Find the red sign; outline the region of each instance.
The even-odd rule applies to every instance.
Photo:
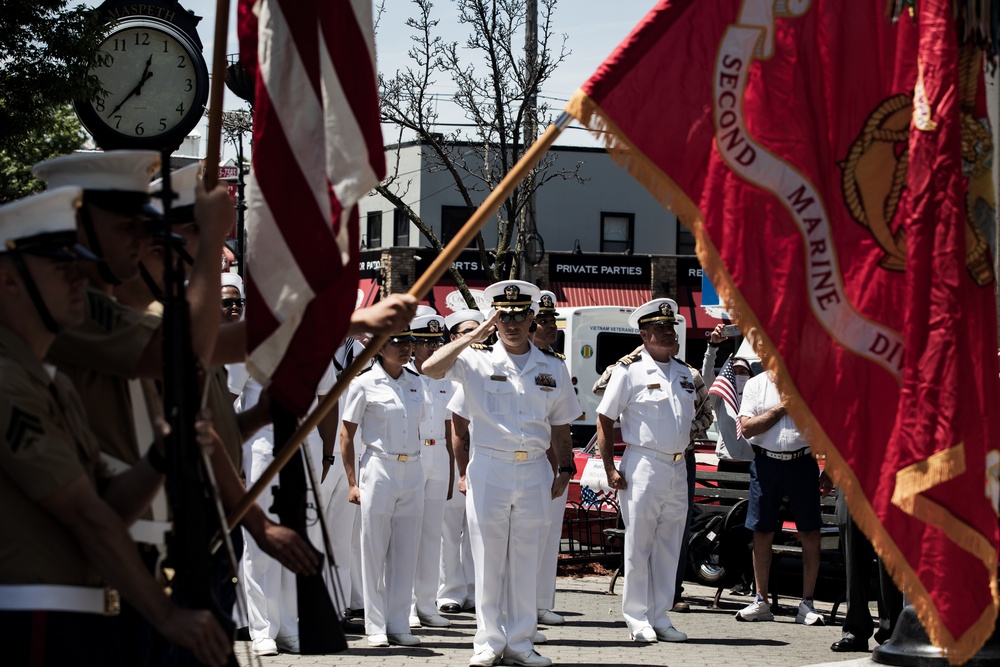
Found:
[[[238,178],[238,166],[219,166],[219,179],[234,179]]]

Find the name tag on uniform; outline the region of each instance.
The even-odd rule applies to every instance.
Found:
[[[503,375],[491,375],[489,380],[498,381],[507,381],[507,377]]]
[[[647,389],[651,390],[660,388],[660,384],[658,383],[654,383],[656,384],[647,384]]]

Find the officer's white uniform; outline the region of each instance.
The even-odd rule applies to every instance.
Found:
[[[627,446],[618,469],[629,486],[618,493],[625,527],[624,557],[626,570],[622,607],[626,623],[633,634],[644,628],[673,628],[667,613],[674,603],[675,576],[687,512],[687,477],[684,454],[690,438],[691,424],[695,414],[695,386],[688,367],[676,360],[658,364],[644,348],[638,360],[616,367],[597,411],[608,418],[621,421],[622,434]]]
[[[362,574],[366,631],[368,635],[409,633],[409,616],[424,500],[424,473],[420,460],[422,446],[418,438],[418,425],[424,414],[424,396],[422,383],[414,372],[404,368],[397,380],[387,374],[379,362],[353,380],[344,406],[343,421],[358,425],[365,451],[361,458],[357,481],[360,491]]]
[[[479,346],[464,350],[444,376],[462,385],[470,422],[471,459],[467,469],[467,517],[475,567],[477,630],[473,645],[476,654],[490,650],[499,657],[505,649],[514,654],[531,652],[536,626],[536,590],[539,548],[544,522],[544,509],[551,501],[552,470],[545,455],[551,440],[551,425],[568,424],[582,413],[563,362],[531,345],[522,369],[507,353],[501,342],[491,349]]]

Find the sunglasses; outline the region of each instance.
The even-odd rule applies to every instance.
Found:
[[[221,298],[221,304],[223,308],[229,308],[235,306],[242,308],[244,307],[245,300],[242,298]]]
[[[515,313],[501,313],[499,316],[499,322],[506,324],[512,322],[522,323],[528,316],[528,312],[526,311]]]

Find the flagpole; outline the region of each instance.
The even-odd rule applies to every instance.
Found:
[[[221,129],[224,100],[224,88],[226,69],[226,49],[228,32],[229,0],[217,0],[211,83],[208,109],[209,115],[206,155],[204,166],[203,182],[206,190],[212,190],[217,185],[221,148]]]
[[[546,130],[540,138],[527,150],[518,162],[491,193],[408,292],[419,300],[423,298],[439,280],[516,187],[547,152],[561,132],[572,121],[572,116],[563,112]],[[388,339],[388,335],[380,335],[369,342],[365,349],[344,371],[334,387],[300,425],[291,437],[289,445],[280,450],[273,461],[249,489],[240,503],[228,516],[229,530],[234,529],[279,472],[298,450],[305,438],[333,408],[353,378],[364,369]],[[213,551],[219,546],[213,542]]]

